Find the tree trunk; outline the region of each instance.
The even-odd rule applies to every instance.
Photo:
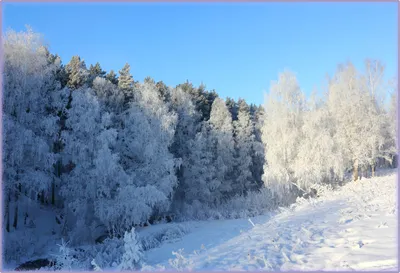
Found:
[[[54,205],[55,205],[55,181],[53,178],[52,185],[52,189],[51,200],[51,204]]]
[[[353,169],[353,180],[356,181],[358,180],[358,170],[359,166],[358,164],[358,160],[357,158],[354,162]]]
[[[371,176],[374,177],[375,176],[375,172],[376,164],[374,163],[372,164],[371,165]]]
[[[10,198],[11,200],[10,195],[10,194],[8,191],[8,198],[6,200],[6,216],[7,214],[6,219],[6,231],[9,232],[10,232]]]
[[[16,197],[15,204],[14,219],[13,225],[14,229],[17,229],[18,221],[18,191],[15,196]]]
[[[41,195],[41,204],[44,204],[45,202],[45,192],[46,191],[42,190]]]

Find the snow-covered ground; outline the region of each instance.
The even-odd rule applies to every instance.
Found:
[[[383,270],[398,271],[397,254],[397,186],[396,169],[379,173],[377,177],[349,183],[334,191],[319,192],[320,198],[300,201],[279,213],[247,219],[206,221],[186,223],[190,228],[190,232],[177,241],[165,243],[156,248],[146,251],[145,258],[150,270],[163,269],[224,270],[354,270]],[[182,256],[171,252],[178,252],[182,249]]]
[[[397,169],[378,172],[378,177],[349,183],[335,190],[323,188],[318,190],[319,197],[315,199],[300,199],[288,208],[282,208],[280,211],[246,219],[221,220],[160,224],[135,230],[145,250],[143,270],[249,270],[359,270],[398,271],[397,254],[398,247],[397,230]],[[52,235],[57,225],[38,227],[37,231],[47,240],[32,240],[32,248],[19,247],[24,253],[17,252],[20,258],[18,263],[10,262],[2,269],[11,271],[22,262],[39,258],[46,258],[58,252],[57,239]],[[49,221],[40,221],[36,224],[53,222],[54,213],[47,212]],[[22,229],[17,235],[23,238],[27,237]],[[117,268],[104,267],[101,269],[113,271]],[[111,246],[105,246],[109,251],[116,252]]]

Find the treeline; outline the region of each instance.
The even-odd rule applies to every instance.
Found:
[[[336,183],[343,180],[348,171],[354,171],[354,177],[358,178],[358,168],[375,170],[376,163],[382,161],[391,163],[396,151],[396,88],[388,107],[380,96],[388,90],[383,77],[384,67],[378,62],[368,60],[366,74],[359,74],[351,63],[339,68],[337,73],[330,81],[325,98],[306,100],[293,74],[286,72],[281,74],[268,95],[265,107],[247,104],[244,100],[221,99],[216,92],[207,90],[203,85],[196,87],[187,82],[174,87],[169,87],[148,77],[142,82],[135,81],[127,64],[117,73],[104,71],[98,62],[88,68],[80,56],[74,56],[65,66],[58,55],[50,53],[39,35],[29,29],[25,32],[9,31],[3,39],[4,57],[3,92],[3,191],[5,203],[5,231],[11,232],[30,222],[17,222],[22,216],[30,218],[29,206],[22,206],[22,202],[37,202],[61,212],[57,220],[65,223],[64,235],[75,242],[94,242],[94,230],[100,225],[112,236],[121,236],[133,226],[143,225],[164,216],[201,213],[207,209],[227,208],[234,198],[254,198],[259,191],[270,197],[269,204],[283,204],[309,190],[314,183]]]

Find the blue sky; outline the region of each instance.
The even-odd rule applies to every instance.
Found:
[[[147,76],[173,86],[188,80],[198,85],[202,82],[210,89],[214,89],[223,97],[244,98],[249,102],[259,104],[263,103],[264,91],[268,91],[271,81],[276,79],[279,72],[289,69],[296,73],[302,89],[308,94],[315,88],[323,87],[326,74],[334,74],[337,64],[350,60],[361,69],[365,58],[377,58],[387,65],[387,76],[397,76],[397,3],[303,3],[195,3],[116,3],[112,4],[100,3],[3,3],[3,31],[10,27],[16,30],[23,30],[26,24],[32,26],[35,31],[43,33],[53,53],[58,53],[66,64],[73,55],[80,55],[88,65],[99,61],[104,70],[119,70],[127,61],[131,66],[131,72],[134,78],[141,81]]]

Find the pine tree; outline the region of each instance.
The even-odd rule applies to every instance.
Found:
[[[73,56],[68,64],[66,65],[65,70],[67,72],[68,78],[67,86],[72,89],[77,89],[84,86],[88,81],[89,73],[86,68],[85,62],[78,56]]]
[[[137,267],[140,266],[141,261],[143,257],[142,248],[140,244],[137,240],[135,230],[133,227],[130,232],[125,232],[124,239],[124,247],[125,251],[122,257],[122,259],[121,263],[119,267],[120,270],[130,270],[132,271],[139,268]]]
[[[105,76],[107,80],[108,80],[112,83],[116,85],[118,85],[118,79],[114,71],[112,70],[107,74],[105,75],[107,76]]]
[[[233,183],[233,177],[232,172],[234,165],[234,149],[233,128],[231,115],[224,101],[220,98],[216,98],[213,103],[209,120],[211,127],[212,148],[214,152],[214,163],[216,167],[215,179],[219,181],[220,185],[219,189],[221,196],[230,196],[234,190],[232,187]]]
[[[233,99],[229,97],[227,97],[226,102],[227,107],[231,114],[233,122],[234,120],[235,122],[238,118],[239,102],[237,102]]]
[[[89,68],[88,85],[91,87],[93,84],[94,79],[97,77],[104,78],[106,74],[106,72],[102,70],[102,69],[99,63],[97,62],[93,67],[92,63]]]
[[[238,119],[234,122],[235,132],[235,178],[236,181],[234,190],[242,194],[252,189],[256,189],[257,187],[256,181],[253,180],[253,176],[251,170],[252,161],[252,157],[255,152],[254,149],[256,148],[255,143],[254,127],[250,118],[250,114],[249,107],[244,100],[239,100],[238,115]]]
[[[134,81],[132,76],[130,73],[130,66],[127,62],[122,69],[119,72],[120,75],[118,79],[118,87],[123,93],[125,97],[125,104],[127,104],[133,100],[134,98],[133,89],[133,85]]]

